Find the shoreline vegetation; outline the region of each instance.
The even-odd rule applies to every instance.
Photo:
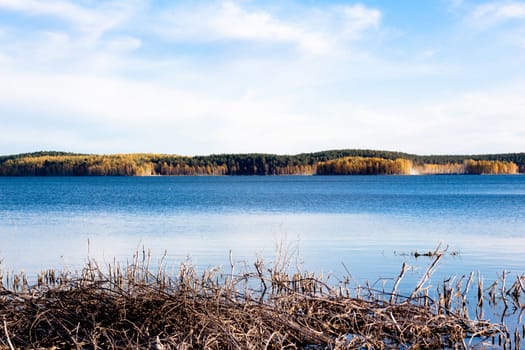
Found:
[[[202,156],[185,156],[161,154],[120,154],[108,155],[80,154],[60,152],[38,152],[4,156],[0,156],[0,176],[178,176],[266,175],[419,175],[442,174],[512,174],[525,173],[525,153],[517,153],[482,155],[434,155],[424,156],[395,152],[367,150],[334,150],[321,152],[292,155],[252,154],[225,154]]]
[[[525,310],[524,276],[516,276],[516,280],[506,280],[506,274],[486,289],[483,285],[483,277],[472,274],[447,280],[438,286],[430,286],[428,282],[445,252],[437,249],[433,254],[426,272],[414,288],[404,296],[399,290],[399,285],[409,267],[405,262],[399,275],[388,288],[376,289],[368,284],[359,286],[349,277],[336,279],[292,268],[292,258],[284,253],[268,266],[259,258],[250,266],[238,267],[231,261],[228,272],[218,268],[201,271],[186,263],[170,274],[163,258],[156,267],[150,266],[150,253],[137,251],[132,261],[125,266],[115,263],[102,267],[89,258],[81,272],[47,270],[42,272],[34,285],[29,285],[24,274],[0,274],[0,312],[1,316],[0,349],[34,348],[119,349],[255,349],[334,349],[519,349],[524,330],[520,322],[507,329],[504,315],[511,309],[520,314]],[[503,310],[499,323],[494,323],[483,316],[491,310]]]

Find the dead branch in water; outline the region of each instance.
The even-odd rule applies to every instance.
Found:
[[[0,348],[30,348],[123,349],[136,348],[167,349],[333,349],[466,348],[466,339],[489,337],[501,333],[500,326],[480,320],[474,320],[454,312],[441,312],[439,304],[417,296],[425,279],[417,285],[411,297],[395,298],[398,282],[391,293],[368,293],[365,297],[350,290],[348,284],[331,285],[319,275],[297,271],[290,274],[280,263],[267,268],[259,258],[252,269],[233,276],[234,268],[227,275],[218,268],[201,272],[185,263],[181,265],[177,274],[170,277],[163,268],[152,274],[148,259],[137,259],[128,266],[110,265],[104,270],[91,260],[80,274],[60,273],[50,270],[39,276],[37,286],[21,285],[18,277],[16,286],[0,287],[0,313],[4,320],[4,336],[0,338]],[[519,281],[512,290],[517,293],[524,287]],[[428,271],[440,260],[438,254]],[[404,267],[398,279],[402,278]]]

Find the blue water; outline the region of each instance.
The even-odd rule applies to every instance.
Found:
[[[88,256],[103,262],[128,261],[137,249],[150,249],[154,261],[161,258],[166,250],[168,263],[175,265],[187,259],[204,268],[227,264],[230,249],[237,264],[252,263],[259,254],[270,262],[276,259],[276,247],[280,242],[288,248],[291,263],[305,269],[337,275],[349,273],[358,281],[374,281],[396,277],[404,260],[414,267],[409,278],[418,279],[430,260],[411,257],[410,252],[433,250],[440,244],[456,254],[446,256],[435,279],[453,275],[457,276],[478,270],[488,276],[494,276],[504,270],[525,274],[525,176],[364,176],[306,177],[102,177],[0,178],[0,251],[1,267],[10,271],[26,270],[30,275],[49,267],[79,269]]]

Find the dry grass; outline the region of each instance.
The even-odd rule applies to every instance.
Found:
[[[176,273],[169,275],[162,262],[156,270],[149,267],[147,254],[143,253],[126,267],[115,264],[102,268],[90,260],[80,273],[47,271],[40,275],[36,284],[30,286],[22,276],[1,276],[0,299],[0,348],[149,349],[374,349],[413,349],[468,348],[470,341],[475,340],[479,348],[479,340],[506,336],[502,326],[484,321],[477,317],[471,320],[465,307],[466,294],[472,279],[467,280],[468,285],[444,288],[436,300],[428,298],[423,279],[410,296],[404,297],[397,292],[397,283],[392,291],[388,292],[359,287],[350,288],[349,280],[331,284],[322,276],[296,271],[290,274],[282,261],[267,267],[260,258],[251,266],[236,274],[234,264],[228,273],[217,269],[200,272],[188,264],[182,264]],[[520,292],[523,287],[519,278],[513,286]],[[397,279],[404,276],[405,267]],[[464,293],[455,293],[455,287]],[[441,255],[437,254],[435,264]]]

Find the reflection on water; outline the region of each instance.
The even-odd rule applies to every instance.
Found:
[[[190,257],[192,262],[203,268],[227,264],[230,249],[237,263],[252,263],[258,255],[270,261],[275,259],[276,247],[283,239],[291,251],[298,250],[299,265],[308,270],[342,275],[348,270],[357,281],[374,281],[380,278],[392,278],[398,274],[404,260],[416,268],[407,276],[407,282],[420,278],[430,260],[425,257],[415,258],[409,254],[416,251],[423,252],[435,249],[440,243],[459,255],[447,255],[435,277],[439,281],[447,276],[467,274],[471,271],[481,270],[486,275],[493,275],[505,269],[515,273],[523,272],[525,258],[522,253],[525,246],[525,233],[522,227],[516,228],[513,236],[496,235],[499,225],[488,222],[442,222],[437,218],[419,223],[410,217],[395,217],[370,214],[253,214],[245,215],[231,214],[131,215],[102,213],[95,215],[73,215],[46,217],[11,217],[8,223],[2,222],[0,255],[4,258],[3,265],[14,270],[23,269],[30,274],[51,266],[62,266],[74,270],[81,267],[88,255],[101,262],[107,262],[131,260],[132,254],[143,247],[152,251],[154,263],[167,251],[167,264],[176,265]]]
[[[357,281],[396,277],[404,260],[415,267],[407,280],[420,278],[429,262],[428,258],[415,259],[410,252],[434,250],[440,243],[458,255],[447,255],[435,277],[439,281],[446,276],[466,274],[478,270],[490,277],[505,269],[517,274],[525,271],[525,176],[481,176],[357,177],[302,177],[142,178],[0,178],[0,255],[5,269],[24,270],[31,274],[48,267],[64,267],[74,270],[80,268],[88,256],[103,262],[130,260],[136,249],[151,249],[154,263],[167,251],[167,263],[176,265],[191,256],[192,262],[203,268],[227,264],[230,249],[237,263],[252,263],[258,254],[270,261],[275,259],[276,245],[284,239],[292,250],[298,248],[299,263],[305,269],[339,275],[350,272]]]

